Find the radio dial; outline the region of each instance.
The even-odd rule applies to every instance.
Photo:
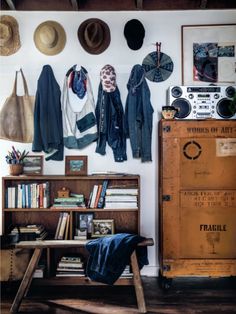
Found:
[[[227,87],[225,92],[227,97],[232,98],[234,97],[234,95],[236,92],[235,88],[232,86],[228,86],[230,87]]]
[[[219,99],[220,95],[219,97],[219,94],[214,94],[214,98],[217,99]]]
[[[194,97],[194,95],[193,94],[189,94],[188,98],[189,96],[189,99],[193,99]]]

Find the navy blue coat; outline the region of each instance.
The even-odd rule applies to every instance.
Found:
[[[60,88],[54,76],[53,71],[50,65],[44,65],[38,81],[36,94],[34,114],[34,136],[32,148],[32,152],[40,152],[42,151],[46,153],[46,160],[63,160],[64,145],[63,144],[63,131],[62,118],[61,103],[60,99],[61,97],[61,93]]]

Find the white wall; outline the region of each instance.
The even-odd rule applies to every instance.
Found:
[[[123,163],[114,163],[112,150],[108,146],[106,156],[101,156],[95,153],[95,142],[82,151],[65,149],[65,155],[88,155],[88,172],[108,170],[141,174],[141,235],[154,238],[156,243],[158,242],[158,214],[157,203],[158,183],[157,179],[158,167],[158,147],[157,128],[161,107],[166,104],[166,91],[169,85],[181,85],[181,25],[198,24],[205,24],[236,23],[236,10],[201,10],[197,11],[189,11],[115,12],[28,12],[2,11],[1,14],[10,14],[18,20],[22,47],[16,54],[6,57],[0,57],[0,107],[4,102],[5,98],[11,93],[15,71],[22,67],[26,77],[30,94],[34,94],[37,86],[37,81],[43,65],[51,64],[56,78],[61,87],[67,70],[74,64],[82,65],[88,70],[92,83],[95,100],[97,96],[100,69],[106,64],[110,64],[115,67],[117,74],[117,81],[123,103],[124,105],[127,94],[126,86],[131,69],[136,64],[141,63],[146,55],[155,50],[154,42],[162,42],[162,51],[169,55],[174,63],[174,70],[169,79],[161,83],[148,82],[151,92],[151,100],[154,108],[153,139],[152,147],[153,163],[142,163],[138,160],[132,159],[129,141],[127,150],[128,156],[128,161]],[[109,25],[111,33],[111,43],[107,50],[99,55],[91,55],[84,51],[77,38],[77,31],[81,22],[88,18],[101,18]],[[67,34],[67,42],[63,51],[55,56],[47,56],[39,52],[34,45],[33,36],[35,28],[42,22],[48,20],[55,20],[62,24]],[[123,35],[124,23],[133,18],[137,18],[142,22],[146,31],[143,47],[137,51],[130,50]],[[16,143],[0,140],[0,176],[8,175],[8,168],[5,162],[5,156],[13,143],[18,150],[31,150],[31,145]],[[143,270],[143,274],[157,275],[158,263],[157,245],[149,249],[149,259],[150,265]],[[44,174],[64,174],[64,162],[49,161],[44,163]]]

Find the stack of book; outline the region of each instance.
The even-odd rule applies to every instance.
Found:
[[[105,196],[108,184],[108,180],[104,180],[102,184],[96,184],[94,185],[92,190],[90,194],[88,205],[88,208],[103,208],[104,206]]]
[[[54,204],[53,202],[52,208],[62,208],[60,209],[67,208],[76,208],[80,207],[85,208],[84,195],[82,194],[73,194],[73,197],[72,195],[69,197],[59,197],[54,199]]]
[[[130,272],[130,266],[128,265],[127,264],[123,272],[120,277],[121,278],[133,278],[133,274],[134,273]]]
[[[84,264],[80,256],[63,256],[59,262],[57,268],[56,276],[59,277],[72,276],[85,277]]]
[[[19,238],[20,241],[32,241],[41,240],[45,239],[47,235],[47,231],[45,229],[43,225],[37,225],[33,224],[35,225],[28,225],[16,227],[11,231],[11,234],[16,234],[20,233]],[[19,231],[18,229],[19,227]]]
[[[138,189],[136,188],[110,188],[106,190],[105,203],[104,209],[110,209],[131,208],[135,209],[138,208]]]
[[[54,239],[59,240],[66,239],[64,240],[68,239],[69,227],[70,218],[70,214],[67,212],[61,212],[59,217],[57,226],[55,234]]]

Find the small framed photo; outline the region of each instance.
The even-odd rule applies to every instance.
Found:
[[[92,232],[92,225],[94,214],[92,213],[79,213],[78,216],[78,227],[80,230],[87,229],[87,233],[91,234]]]
[[[66,156],[65,159],[65,174],[69,176],[80,176],[87,175],[87,156]]]
[[[93,238],[97,237],[101,237],[114,234],[114,219],[93,219],[92,226],[92,230],[91,237]]]
[[[31,155],[32,156],[27,156],[24,158],[23,167],[23,174],[28,175],[35,176],[44,174],[43,173],[43,156]]]

